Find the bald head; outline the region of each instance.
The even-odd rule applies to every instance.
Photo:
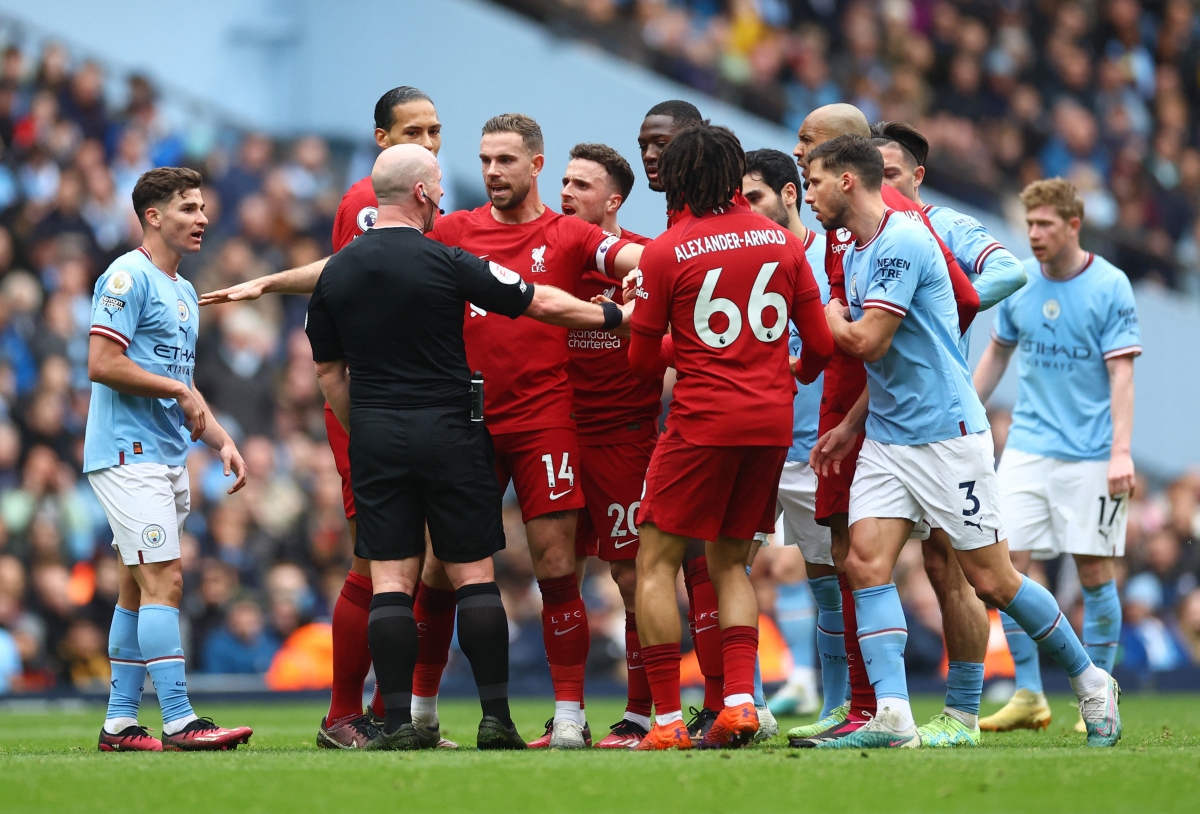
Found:
[[[441,175],[437,160],[431,151],[417,144],[402,144],[387,148],[378,156],[371,174],[372,184],[380,206],[403,205],[410,203],[414,187],[419,182],[432,189]]]
[[[806,153],[828,140],[844,135],[856,135],[870,139],[870,126],[864,113],[852,104],[837,103],[820,107],[810,112],[801,125],[798,132],[798,143],[793,153],[802,167]]]
[[[843,103],[836,103],[821,107],[811,112],[805,121],[811,121],[831,138],[843,135],[856,135],[866,138],[870,137],[870,126],[864,113],[854,105]]]

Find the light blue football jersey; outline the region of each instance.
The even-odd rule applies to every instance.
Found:
[[[1014,449],[1067,461],[1109,459],[1112,441],[1111,392],[1106,360],[1141,353],[1140,334],[1135,302],[1128,276],[1105,260],[1089,253],[1083,269],[1070,279],[1056,280],[1044,275],[1036,258],[1025,260],[1030,283],[999,306],[993,328],[993,339],[1003,345],[1019,347],[1018,394],[1007,444]]]
[[[935,231],[949,249],[980,297],[980,311],[988,310],[1021,288],[1026,283],[1027,275],[1021,262],[998,242],[977,219],[946,207],[928,205],[923,208]],[[969,358],[970,329],[960,337],[959,346],[964,358]]]
[[[95,284],[90,333],[114,340],[126,348],[126,356],[145,370],[192,386],[199,315],[196,289],[182,277],[171,278],[151,262],[148,254],[139,248],[117,258]],[[185,415],[175,400],[127,395],[93,382],[85,436],[83,472],[90,472],[122,464],[155,463],[176,466],[185,464],[190,434],[184,430]]]
[[[842,255],[852,319],[861,320],[865,309],[878,308],[903,318],[885,355],[878,361],[866,364],[870,404],[865,436],[882,444],[919,445],[982,431],[989,427],[984,408],[973,386],[968,366],[959,348],[958,311],[946,263],[935,238],[914,213],[887,211],[876,235],[862,247],[854,246]]]
[[[788,462],[807,462],[812,449],[818,438],[818,424],[823,382],[823,374],[809,385],[799,384],[794,401],[793,443],[787,455]],[[809,229],[805,253],[820,291],[822,303],[827,303],[830,295],[828,280],[824,265],[826,242],[824,236]],[[789,354],[797,358],[801,355],[802,344],[795,325],[789,321]]]

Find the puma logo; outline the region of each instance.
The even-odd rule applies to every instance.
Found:
[[[975,527],[981,531],[982,529],[981,523],[977,523],[966,520],[964,520],[964,525],[971,526]]]

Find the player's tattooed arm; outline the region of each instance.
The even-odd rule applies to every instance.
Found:
[[[826,318],[835,341],[847,354],[870,363],[882,358],[890,348],[892,339],[902,320],[901,316],[879,308],[866,308],[860,320],[852,321],[848,307],[840,299],[831,299],[825,310]]]
[[[299,267],[257,278],[240,284],[200,295],[199,305],[203,306],[231,302],[255,300],[267,293],[294,294],[311,294],[329,258],[327,257]]]
[[[1109,494],[1113,497],[1132,493],[1136,482],[1134,465],[1131,455],[1131,443],[1134,407],[1134,357],[1126,354],[1106,361],[1110,382],[1113,437],[1108,473]]]
[[[821,436],[810,453],[810,467],[821,477],[828,477],[831,471],[836,474],[840,474],[840,464],[852,450],[858,435],[863,431],[869,410],[869,391],[865,387],[855,404],[838,425]]]
[[[246,483],[246,465],[232,438],[216,419],[203,396],[193,384],[191,390],[196,400],[200,403],[205,415],[204,430],[200,438],[206,445],[217,451],[222,462],[225,476],[235,475],[236,480],[226,493],[233,494],[240,490]]]
[[[986,403],[1003,377],[1016,346],[999,343],[993,339],[984,351],[974,372],[973,381],[978,395],[981,401]]]
[[[349,376],[344,358],[330,361],[316,362],[316,370],[319,386],[334,415],[348,434],[350,431],[349,421],[350,405]]]
[[[149,372],[127,357],[123,346],[114,340],[93,333],[89,338],[88,373],[90,380],[124,394],[137,397],[176,399],[184,413],[186,426],[190,429],[192,442],[198,440],[204,431],[206,418],[204,407],[185,383]]]

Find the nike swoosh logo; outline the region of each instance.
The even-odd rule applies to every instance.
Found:
[[[556,493],[551,491],[549,495],[550,500],[554,501],[572,492],[573,490],[572,488],[561,493]]]
[[[633,543],[638,541],[636,540],[628,540],[620,543],[614,542],[613,547],[615,549],[620,549]]]
[[[697,633],[709,630],[718,627],[718,625],[711,625],[699,628],[695,631]]]
[[[558,636],[564,635],[581,626],[578,624],[564,630],[555,630],[554,633],[557,637]]]

